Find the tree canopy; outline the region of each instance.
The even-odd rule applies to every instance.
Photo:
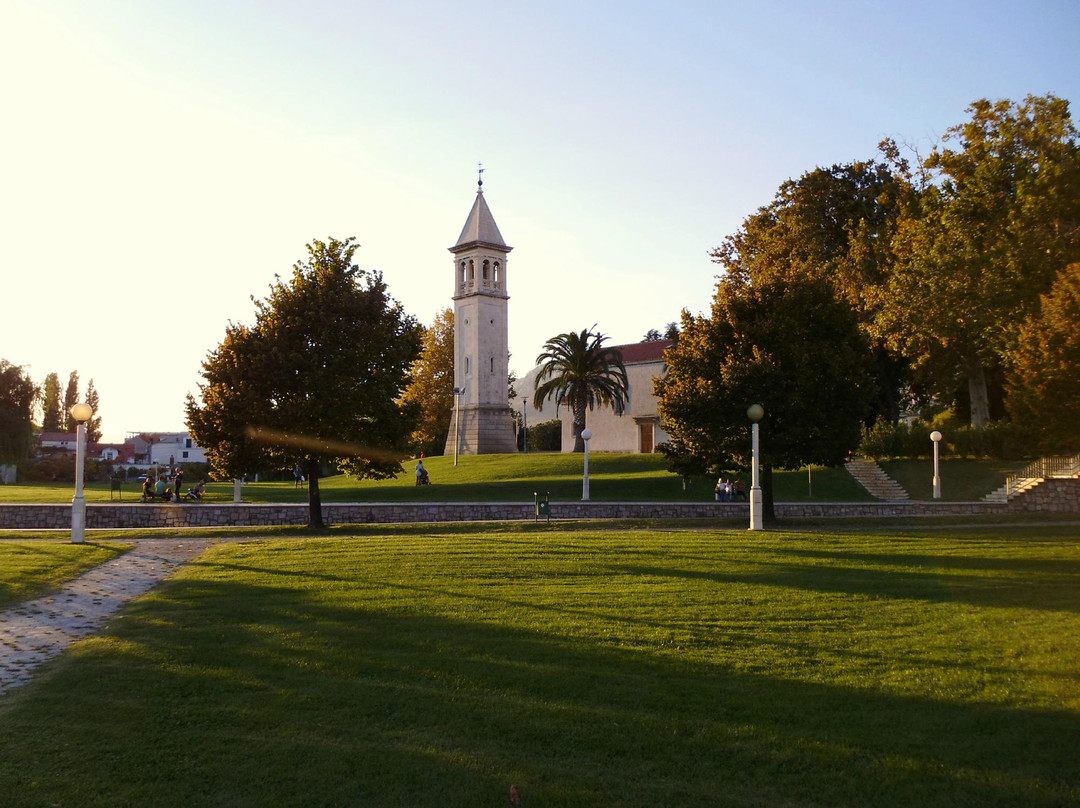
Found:
[[[1014,419],[1025,428],[1036,433],[1041,450],[1049,452],[1080,452],[1080,263],[1073,263],[1060,272],[1049,292],[1041,297],[1039,311],[1031,316],[1020,329],[1019,340],[1009,380],[1009,406]]]
[[[732,279],[719,282],[709,317],[684,312],[680,340],[667,354],[668,373],[654,382],[660,413],[672,441],[663,449],[681,474],[696,457],[698,468],[748,468],[750,464],[750,434],[747,410],[751,404],[760,403],[766,412],[761,422],[762,482],[766,519],[773,519],[771,468],[796,468],[809,463],[836,465],[859,445],[861,420],[869,407],[873,389],[872,361],[869,346],[851,307],[837,297],[827,280],[776,275],[750,285]]]
[[[403,396],[404,402],[416,405],[420,412],[419,423],[409,439],[414,452],[431,455],[443,453],[452,415],[454,400],[454,311],[448,307],[438,313],[430,327],[424,329],[421,353],[411,369],[412,380]]]
[[[257,468],[289,468],[301,463],[308,472],[310,526],[322,526],[319,469],[326,462],[358,477],[383,478],[401,473],[409,437],[416,426],[417,408],[400,400],[420,348],[421,328],[389,294],[380,272],[362,270],[351,262],[358,246],[351,237],[342,241],[332,238],[307,244],[308,258],[295,264],[289,282],[276,278],[266,299],[255,301],[256,315],[254,326],[229,324],[223,341],[202,364],[201,403],[189,394],[186,407],[189,429],[218,473],[235,478]]]
[[[969,109],[970,121],[951,128],[922,164],[930,183],[921,191],[918,212],[905,220],[893,240],[895,263],[884,290],[880,327],[892,346],[911,357],[924,380],[942,401],[951,401],[958,386],[967,385],[972,425],[983,426],[992,415],[990,382],[1007,371],[1018,342],[1021,324],[1036,309],[1040,295],[1048,291],[1061,267],[1080,259],[1080,150],[1067,102],[1051,95],[1026,98],[1024,102],[978,100]]]
[[[0,358],[0,461],[11,462],[17,461],[29,456],[34,445],[33,428],[33,412],[38,390],[24,368],[12,364]]]
[[[546,342],[543,351],[535,361],[541,368],[536,378],[533,405],[539,410],[547,398],[554,398],[557,407],[565,404],[573,415],[574,452],[584,452],[584,441],[581,434],[586,427],[586,412],[600,406],[610,406],[618,416],[622,414],[628,399],[628,380],[621,353],[618,349],[603,345],[608,338],[599,332],[583,329],[580,333],[570,332],[554,336]]]
[[[775,279],[825,279],[858,316],[860,326],[871,338],[878,382],[871,419],[880,416],[894,422],[899,416],[902,389],[907,385],[906,359],[886,347],[875,326],[875,319],[882,304],[881,291],[892,265],[891,241],[903,217],[909,216],[914,204],[914,191],[905,172],[907,166],[897,158],[897,170],[882,162],[862,161],[817,168],[781,185],[772,202],[746,218],[739,229],[711,253],[713,260],[725,268],[728,280],[751,285]]]

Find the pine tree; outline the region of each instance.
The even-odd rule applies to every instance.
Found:
[[[79,384],[79,375],[77,371],[71,371],[64,396],[63,407],[63,421],[65,431],[72,432],[76,430],[77,423],[71,415],[71,409],[79,400],[78,388]]]
[[[48,374],[43,382],[42,393],[42,430],[46,432],[59,432],[63,430],[65,422],[63,415],[61,392],[61,387],[58,374],[54,372]]]
[[[99,413],[100,402],[98,393],[95,387],[93,379],[91,379],[88,384],[86,394],[86,402],[91,408],[94,414],[86,426],[86,434],[88,443],[96,443],[101,440],[102,432],[101,427],[102,419]]]

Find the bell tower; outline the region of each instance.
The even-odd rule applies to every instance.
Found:
[[[512,248],[504,242],[483,195],[481,174],[474,203],[457,243],[448,249],[453,255],[454,281],[455,348],[454,353],[455,407],[447,439],[445,453],[478,454],[516,452],[516,439],[508,396],[508,330],[507,257]]]

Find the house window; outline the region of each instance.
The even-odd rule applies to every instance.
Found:
[[[185,459],[186,459],[190,456],[189,455],[188,451],[183,451],[182,453],[182,457]]]
[[[188,449],[192,448],[192,439],[188,438],[185,442],[185,448],[189,448]]]

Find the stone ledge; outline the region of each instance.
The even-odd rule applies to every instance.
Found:
[[[169,504],[87,504],[87,528],[95,529],[174,527],[196,528],[203,527],[306,525],[309,506],[305,504]],[[775,503],[776,515],[781,518],[866,518],[1003,515],[1012,513],[1055,512],[1080,513],[1080,481],[1055,481],[1075,485],[1049,486],[1037,497],[1027,496],[1008,503],[919,501],[836,503]],[[323,503],[323,520],[328,524],[493,521],[522,521],[535,519],[533,502],[513,503]],[[735,522],[749,520],[748,503],[610,502],[552,501],[551,512],[552,519],[713,519]],[[0,528],[66,530],[71,526],[71,504],[0,504]]]

